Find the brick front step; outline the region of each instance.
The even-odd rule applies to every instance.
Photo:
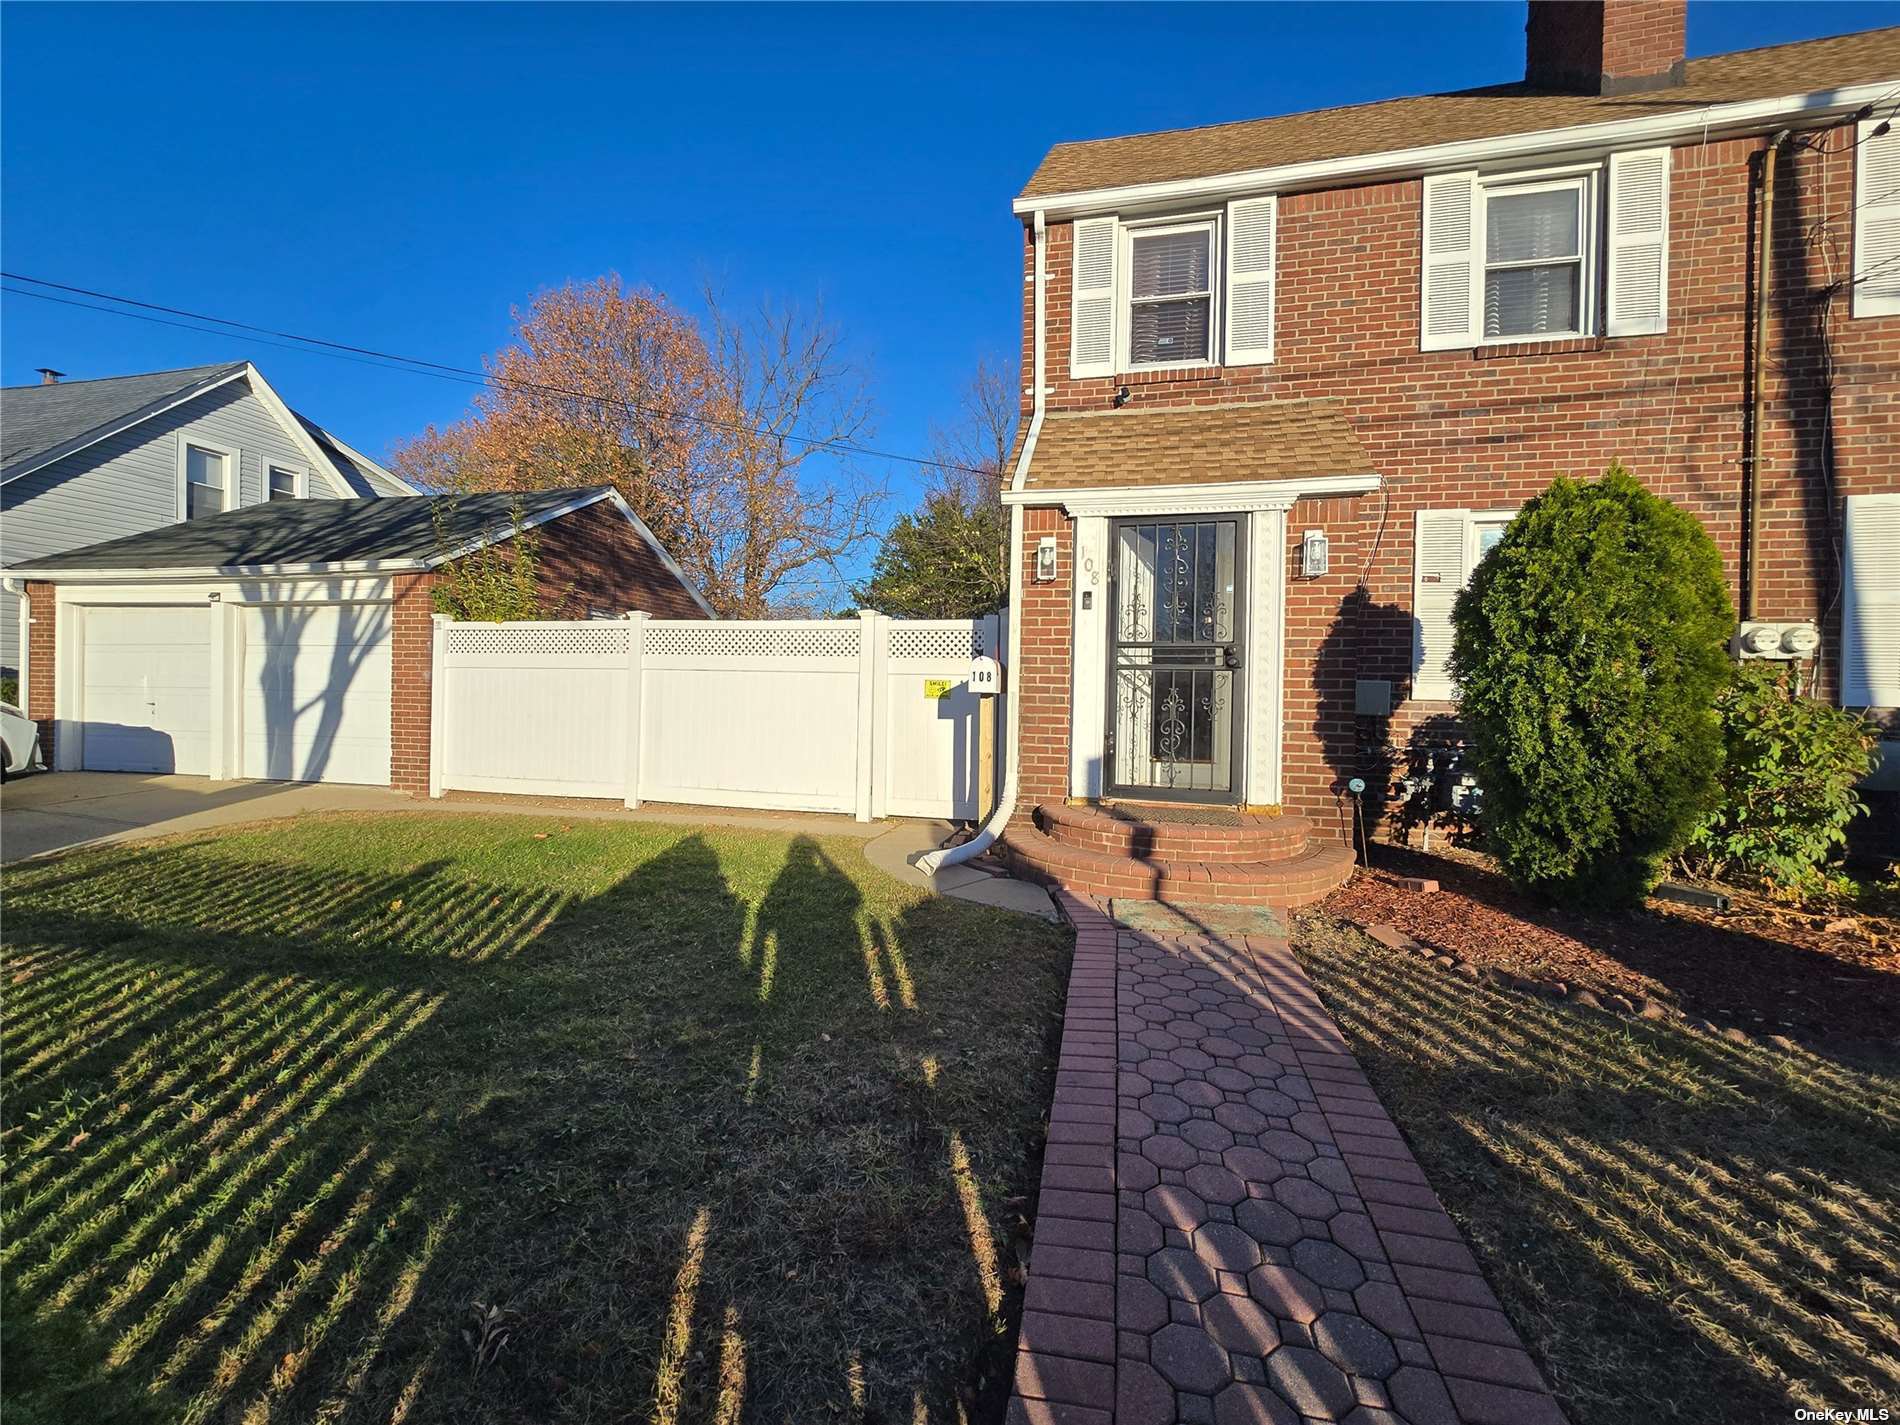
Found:
[[[1004,833],[999,846],[1015,872],[1084,896],[1155,900],[1176,904],[1256,905],[1286,910],[1315,902],[1350,878],[1356,862],[1351,849],[1340,843],[1311,844],[1290,859],[1245,863],[1144,859],[1060,843],[1034,826],[1013,825]]]
[[[1185,820],[1145,820],[1139,808],[1121,805],[1111,810],[1096,806],[1049,802],[1038,806],[1035,819],[1039,828],[1054,840],[1073,847],[1146,860],[1241,864],[1290,860],[1305,850],[1312,824],[1303,816],[1244,814],[1233,824]]]

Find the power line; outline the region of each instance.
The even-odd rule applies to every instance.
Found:
[[[490,386],[601,403],[669,421],[680,421],[731,433],[794,442],[810,449],[986,476],[993,472],[931,458],[876,449],[850,441],[803,436],[798,433],[654,407],[649,404],[577,389],[499,377],[490,373],[301,334],[2,270],[0,278],[53,290],[43,293],[12,287],[1,289],[7,293],[229,338],[237,331],[266,345],[351,361],[388,370],[404,370],[483,387]],[[87,297],[120,305],[109,307],[73,299]],[[75,297],[55,297],[52,292],[70,293]]]

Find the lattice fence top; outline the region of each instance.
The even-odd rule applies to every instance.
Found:
[[[582,655],[627,657],[631,627],[623,622],[593,621],[584,623],[486,624],[456,623],[447,628],[447,651],[452,654],[487,654],[567,656]]]
[[[929,624],[909,625],[893,623],[890,627],[889,656],[901,659],[928,659],[961,662],[983,653],[982,629],[968,624],[936,625]]]
[[[766,660],[856,657],[861,633],[857,624],[749,623],[650,624],[645,631],[645,654],[664,657],[704,657]]]

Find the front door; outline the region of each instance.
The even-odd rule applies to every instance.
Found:
[[[1111,604],[1105,789],[1108,795],[1141,799],[1231,803],[1241,801],[1241,696],[1244,685],[1244,519],[1239,516],[1117,520],[1111,533]]]

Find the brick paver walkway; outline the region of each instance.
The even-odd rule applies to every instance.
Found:
[[[1168,938],[1120,929],[1093,902],[1057,895],[1078,936],[1025,1304],[1011,1425],[1158,1425],[1172,1420],[1227,1425],[1295,1425],[1304,1419],[1371,1425],[1562,1425],[1563,1415],[1285,941],[1274,937]]]

